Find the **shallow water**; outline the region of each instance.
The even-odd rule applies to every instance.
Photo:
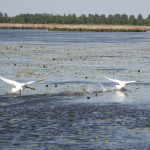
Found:
[[[0,81],[0,149],[25,149],[23,150],[32,149],[57,149],[55,150],[69,149],[150,149],[150,118],[150,103],[149,98],[150,82],[149,78],[150,70],[150,61],[149,57],[150,51],[150,32],[138,33],[117,33],[75,32],[50,32],[46,30],[0,30],[0,75],[4,77],[22,82],[26,82],[32,80],[37,80],[45,77],[49,77],[45,80],[34,84],[31,86],[36,87],[36,91],[26,89],[22,92],[22,96],[13,96],[8,94],[12,86]],[[112,90],[116,84],[104,78],[105,76],[122,80],[137,80],[141,82],[129,84],[125,92]]]

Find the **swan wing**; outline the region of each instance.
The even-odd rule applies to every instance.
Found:
[[[127,85],[129,83],[133,83],[138,81],[126,81]]]
[[[13,80],[8,79],[0,76],[0,79],[9,84],[11,84],[15,86],[18,86],[22,83],[17,82]]]
[[[42,81],[47,79],[48,78],[44,78],[36,81],[30,81],[24,84],[27,85],[32,84],[33,83]]]
[[[27,85],[37,82],[35,81],[31,81],[26,83],[24,84]]]
[[[107,79],[111,81],[115,82],[119,84],[121,84],[123,81],[118,80],[109,78],[108,77],[104,77]]]

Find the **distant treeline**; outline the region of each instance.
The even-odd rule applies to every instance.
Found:
[[[53,23],[60,24],[96,24],[115,25],[150,25],[150,15],[149,13],[148,17],[144,19],[141,13],[136,17],[133,15],[127,16],[129,15],[123,14],[119,14],[111,15],[111,14],[106,17],[104,14],[98,15],[100,14],[93,14],[85,15],[83,14],[79,16],[76,16],[76,14],[71,14],[65,15],[67,14],[61,15],[57,15],[42,13],[44,14],[23,14],[17,15],[13,17],[10,17],[5,13],[0,12],[0,23],[23,23],[30,24],[28,23],[35,24],[55,24]]]

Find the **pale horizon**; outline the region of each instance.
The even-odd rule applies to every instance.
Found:
[[[58,15],[56,14],[62,15],[67,14],[65,15],[71,14],[75,14],[79,16],[83,14],[87,15],[90,14],[97,14],[101,15],[102,14],[106,15],[106,17],[111,14],[113,15],[116,14],[124,14],[129,15],[127,16],[133,15],[137,18],[138,14],[142,14],[143,18],[147,18],[150,13],[149,7],[150,3],[150,1],[148,0],[139,1],[133,0],[119,1],[121,0],[114,0],[113,2],[110,0],[91,0],[93,1],[79,0],[74,1],[72,0],[61,0],[63,1],[55,0],[37,0],[39,1],[33,0],[21,0],[23,1],[17,0],[12,0],[14,1],[6,0],[1,0],[0,11],[0,12],[9,14],[7,15],[11,17],[21,14],[28,14],[26,13],[33,14],[37,13],[41,14],[42,13],[51,14]]]

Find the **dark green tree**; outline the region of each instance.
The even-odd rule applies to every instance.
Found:
[[[3,17],[7,18],[8,17],[7,12],[6,14],[5,12]]]
[[[113,15],[109,15],[107,21],[108,19],[108,24],[113,24],[114,22],[114,16]]]
[[[128,24],[135,25],[137,25],[137,20],[134,15],[130,15],[128,20]]]
[[[128,16],[125,14],[124,14],[120,16],[120,24],[128,24]]]
[[[0,17],[3,17],[3,13],[1,11],[0,13]]]
[[[143,20],[143,18],[142,14],[138,14],[137,19],[139,21]]]
[[[121,15],[119,14],[115,14],[114,17],[114,24],[120,24],[121,21],[120,17],[121,19]]]
[[[71,14],[65,15],[67,14],[62,15],[56,14],[58,15],[49,14],[45,13],[41,14],[35,13],[37,14],[32,14],[26,13],[28,14],[23,14],[17,15],[13,17],[8,17],[7,13],[4,13],[0,12],[0,22],[3,23],[7,22],[12,23],[24,23],[43,24],[55,23],[60,24],[108,24],[112,25],[113,24],[120,25],[124,25],[128,24],[133,25],[150,25],[150,15],[149,13],[148,18],[144,19],[142,15],[143,14],[139,14],[136,19],[134,15],[130,15],[128,18],[128,15],[124,14],[117,14],[113,15],[111,14],[106,17],[105,14],[100,14],[102,15],[96,14],[89,14],[87,17],[85,14],[79,15],[81,16],[76,16],[76,14]]]
[[[150,13],[148,16],[148,20],[150,20]]]

